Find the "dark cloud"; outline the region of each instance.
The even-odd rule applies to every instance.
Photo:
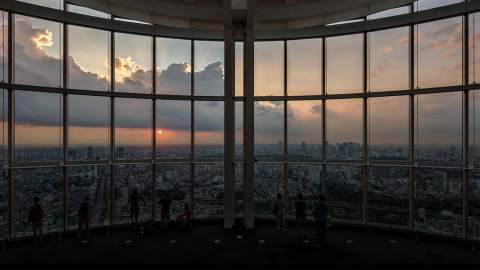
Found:
[[[213,101],[199,101],[195,103],[195,131],[224,131],[224,109],[223,102]]]
[[[109,81],[105,78],[101,78],[98,74],[82,70],[75,61],[73,57],[69,56],[69,87],[75,89],[85,89],[90,90],[105,91],[109,89]]]
[[[283,125],[284,105],[282,101],[262,101],[255,103],[255,131],[260,134],[267,134],[269,133],[277,135],[281,134],[283,129]]]
[[[312,112],[320,115],[324,112],[322,110],[323,106],[319,104],[317,105],[312,106],[311,111]]]
[[[157,121],[159,128],[168,128],[168,129],[181,131],[185,130],[189,130],[191,125],[191,103],[188,101],[179,101],[165,100],[161,100],[157,102]]]
[[[183,94],[190,94],[191,88],[191,73],[187,72],[188,64],[184,63],[173,63],[165,70],[159,71],[160,74],[157,79],[157,91],[162,94],[170,94],[174,95]]]
[[[49,56],[41,49],[35,46],[31,38],[44,30],[34,29],[30,22],[21,20],[17,22],[15,50],[16,56],[15,70],[18,83],[45,86],[58,87],[61,80],[61,60]],[[45,126],[56,126],[61,124],[61,95],[41,93],[19,92],[16,97],[16,123],[23,124]],[[69,116],[71,125],[83,127],[104,127],[106,117],[109,113],[107,99],[98,97],[89,98],[72,97],[69,105],[73,113]],[[151,102],[147,100],[137,100],[117,99],[117,105],[116,126],[130,128],[140,128],[149,127],[151,123]],[[159,88],[163,94],[188,94],[190,90],[190,74],[186,64],[174,63],[158,74]],[[166,128],[180,130],[190,129],[190,103],[165,101],[159,106],[158,111],[159,122]],[[223,130],[223,102],[197,102],[195,113],[196,117],[195,128],[200,131],[208,131]],[[204,95],[223,95],[223,68],[220,61],[209,65],[203,70],[196,72],[195,79],[197,93]],[[69,83],[71,88],[97,90],[103,91],[108,89],[109,81],[96,74],[81,69],[73,58],[69,56]],[[116,81],[116,91],[148,93],[152,88],[152,70],[139,69],[134,71],[130,76],[121,81]],[[185,108],[188,107],[188,113]]]
[[[16,79],[18,83],[57,87],[61,78],[61,61],[48,55],[34,44],[31,38],[43,30],[35,29],[26,21],[18,21],[16,25],[15,62]],[[456,98],[444,97],[420,102],[421,114],[421,135],[425,138],[435,138],[442,137],[446,140],[455,140],[461,128],[461,105]],[[16,97],[16,123],[43,126],[56,126],[61,124],[62,117],[61,113],[62,103],[61,95],[18,91]],[[94,97],[71,97],[69,106],[72,112],[69,116],[71,126],[88,127],[104,127],[109,114],[108,98]],[[327,106],[327,125],[332,128],[329,132],[331,139],[338,136],[341,141],[345,137],[353,138],[361,135],[361,122],[362,107],[360,103],[345,112],[335,108],[336,101],[329,101],[333,106]],[[157,118],[162,128],[177,130],[190,130],[190,101],[166,101],[158,102]],[[126,128],[143,128],[151,125],[151,104],[148,100],[124,102],[122,98],[117,104],[117,125]],[[284,109],[283,102],[255,102],[255,123],[256,131],[266,134],[282,134]],[[190,73],[187,65],[183,63],[173,63],[164,70],[160,71],[157,79],[159,88],[163,94],[188,94],[190,90]],[[197,101],[195,105],[195,130],[200,131],[222,131],[224,124],[223,118],[224,110],[223,102],[211,101]],[[204,95],[223,95],[223,68],[221,62],[216,62],[195,73],[196,93]],[[88,72],[80,68],[74,59],[69,57],[69,80],[72,88],[99,90],[107,90],[109,81],[94,73]],[[152,86],[152,72],[140,69],[133,72],[131,76],[116,84],[116,88],[125,91],[149,92]],[[298,121],[295,111],[288,108],[289,121],[293,120],[288,127],[300,132],[322,124],[316,119]],[[320,116],[322,112],[322,105],[313,105],[310,111]],[[449,29],[456,29],[453,24]],[[456,113],[460,108],[460,115]]]

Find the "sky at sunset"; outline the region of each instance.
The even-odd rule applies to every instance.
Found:
[[[415,86],[421,88],[462,84],[462,18],[452,18],[415,26]],[[15,83],[59,87],[61,79],[62,27],[57,23],[15,15]],[[69,25],[69,88],[108,91],[110,78],[109,59],[109,32]],[[409,86],[408,67],[408,28],[397,28],[368,33],[368,91],[404,90]],[[19,145],[61,145],[61,95],[18,91],[15,98],[16,114],[15,142]],[[142,36],[115,33],[115,87],[117,91],[148,93],[152,90],[153,54],[153,39]],[[419,105],[419,144],[461,144],[461,94],[418,95],[415,102]],[[326,42],[327,94],[362,92],[363,34],[327,38]],[[322,39],[291,41],[287,42],[287,95],[318,95],[322,93]],[[71,145],[106,145],[108,141],[109,102],[108,98],[69,96],[70,141]],[[157,38],[157,88],[161,94],[190,94],[192,65],[190,40]],[[408,144],[408,104],[407,97],[370,98],[368,112],[370,139],[371,144]],[[143,145],[151,142],[152,106],[151,101],[118,98],[115,105],[117,130],[116,135],[117,144]],[[255,43],[255,94],[260,96],[283,95],[284,46],[281,40]],[[195,89],[197,95],[223,95],[223,42],[195,41]],[[331,142],[353,141],[362,143],[362,99],[348,100],[330,100],[326,102],[327,140]],[[179,144],[190,144],[190,103],[185,101],[157,101],[157,141],[158,145]],[[321,123],[322,101],[296,101],[287,103],[288,136],[290,143],[321,144]],[[195,139],[197,144],[214,144],[223,142],[223,102],[197,101],[195,105]],[[255,102],[256,143],[276,143],[283,140],[283,102]],[[237,95],[242,93],[241,71],[243,67],[242,43],[236,43],[236,81]],[[480,41],[480,22],[476,19],[475,42]],[[475,52],[480,47],[470,40]]]

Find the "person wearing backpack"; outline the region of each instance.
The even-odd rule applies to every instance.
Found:
[[[44,216],[42,207],[39,201],[39,197],[34,197],[33,199],[33,203],[30,209],[29,216],[29,222],[31,222],[34,241],[34,243],[39,243],[42,241],[43,235],[42,237],[43,216]]]

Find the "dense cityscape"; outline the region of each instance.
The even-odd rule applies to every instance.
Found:
[[[74,230],[77,226],[78,208],[85,196],[90,197],[92,226],[110,225],[112,214],[114,224],[126,224],[130,223],[129,196],[134,188],[140,193],[140,221],[147,222],[159,218],[160,209],[156,209],[153,218],[153,199],[159,200],[167,194],[172,198],[172,218],[181,213],[185,202],[193,207],[195,217],[200,218],[218,217],[223,215],[223,163],[160,163],[156,165],[155,180],[152,184],[153,168],[152,164],[136,163],[113,165],[113,198],[109,165],[77,165],[68,167],[68,182],[67,227]],[[277,193],[286,195],[289,216],[294,214],[293,203],[298,193],[302,193],[307,203],[307,216],[312,219],[312,205],[314,196],[322,190],[322,165],[313,163],[301,163],[306,160],[318,161],[321,154],[321,146],[303,143],[299,145],[288,145],[288,157],[299,162],[290,162],[285,173],[283,164],[271,162],[283,158],[283,144],[255,146],[257,160],[254,183],[255,210],[257,216],[271,216],[272,204]],[[462,183],[463,169],[427,168],[414,169],[415,185],[414,221],[416,230],[453,236],[462,235]],[[15,169],[15,237],[22,237],[31,235],[28,213],[33,196],[39,196],[45,209],[44,232],[62,231],[64,224],[63,212],[64,188],[62,169],[54,167]],[[370,166],[367,175],[367,187],[368,207],[366,215],[370,223],[407,228],[409,222],[409,169],[405,167],[383,166]],[[330,164],[326,166],[326,194],[333,219],[360,223],[363,218],[363,165]],[[330,160],[356,160],[363,158],[363,150],[359,143],[348,143],[326,144]],[[456,163],[461,156],[461,147],[451,146],[439,148],[433,147],[417,155],[427,161]],[[59,148],[24,148],[16,152],[17,160],[29,161],[61,160],[62,156]],[[106,147],[70,147],[68,154],[70,160],[105,160],[108,155]],[[8,179],[4,173],[0,179],[0,236],[6,237],[8,230]],[[407,160],[409,150],[401,146],[384,148],[378,146],[371,147],[370,158],[384,160]],[[116,148],[115,156],[118,161],[149,159],[152,151],[147,147],[133,146],[123,147]],[[235,212],[238,217],[242,214],[243,188],[243,162],[235,165]],[[196,154],[203,158],[220,159],[223,155],[223,146],[202,146],[196,148]],[[187,146],[162,146],[162,153],[168,153],[169,158],[183,158],[190,154]],[[480,197],[480,173],[474,171],[470,178],[471,202]],[[478,206],[470,204],[469,220],[471,227],[478,219]],[[109,208],[113,199],[113,209]]]

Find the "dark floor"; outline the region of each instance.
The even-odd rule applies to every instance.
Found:
[[[66,238],[59,242],[51,239],[41,246],[33,246],[30,242],[10,244],[4,253],[0,253],[0,263],[35,263],[74,264],[85,263],[108,264],[142,263],[185,264],[191,263],[200,264],[243,264],[247,263],[300,264],[337,264],[366,263],[381,264],[385,263],[402,264],[420,263],[425,264],[480,264],[480,250],[472,250],[471,244],[435,239],[417,239],[409,235],[384,232],[373,232],[371,237],[367,231],[334,227],[329,231],[325,245],[317,244],[312,235],[312,228],[308,228],[308,237],[312,242],[306,245],[297,240],[294,227],[285,233],[276,232],[272,226],[260,225],[253,231],[242,232],[226,230],[214,225],[197,225],[190,233],[177,230],[162,231],[158,230],[151,234],[137,235],[127,230],[118,230],[107,236],[105,232],[96,232],[89,243],[83,245],[73,238]],[[132,239],[130,244],[124,242]],[[242,240],[236,237],[241,234]],[[258,242],[264,240],[264,245]],[[176,239],[174,244],[169,242]],[[218,239],[221,243],[214,243]]]

